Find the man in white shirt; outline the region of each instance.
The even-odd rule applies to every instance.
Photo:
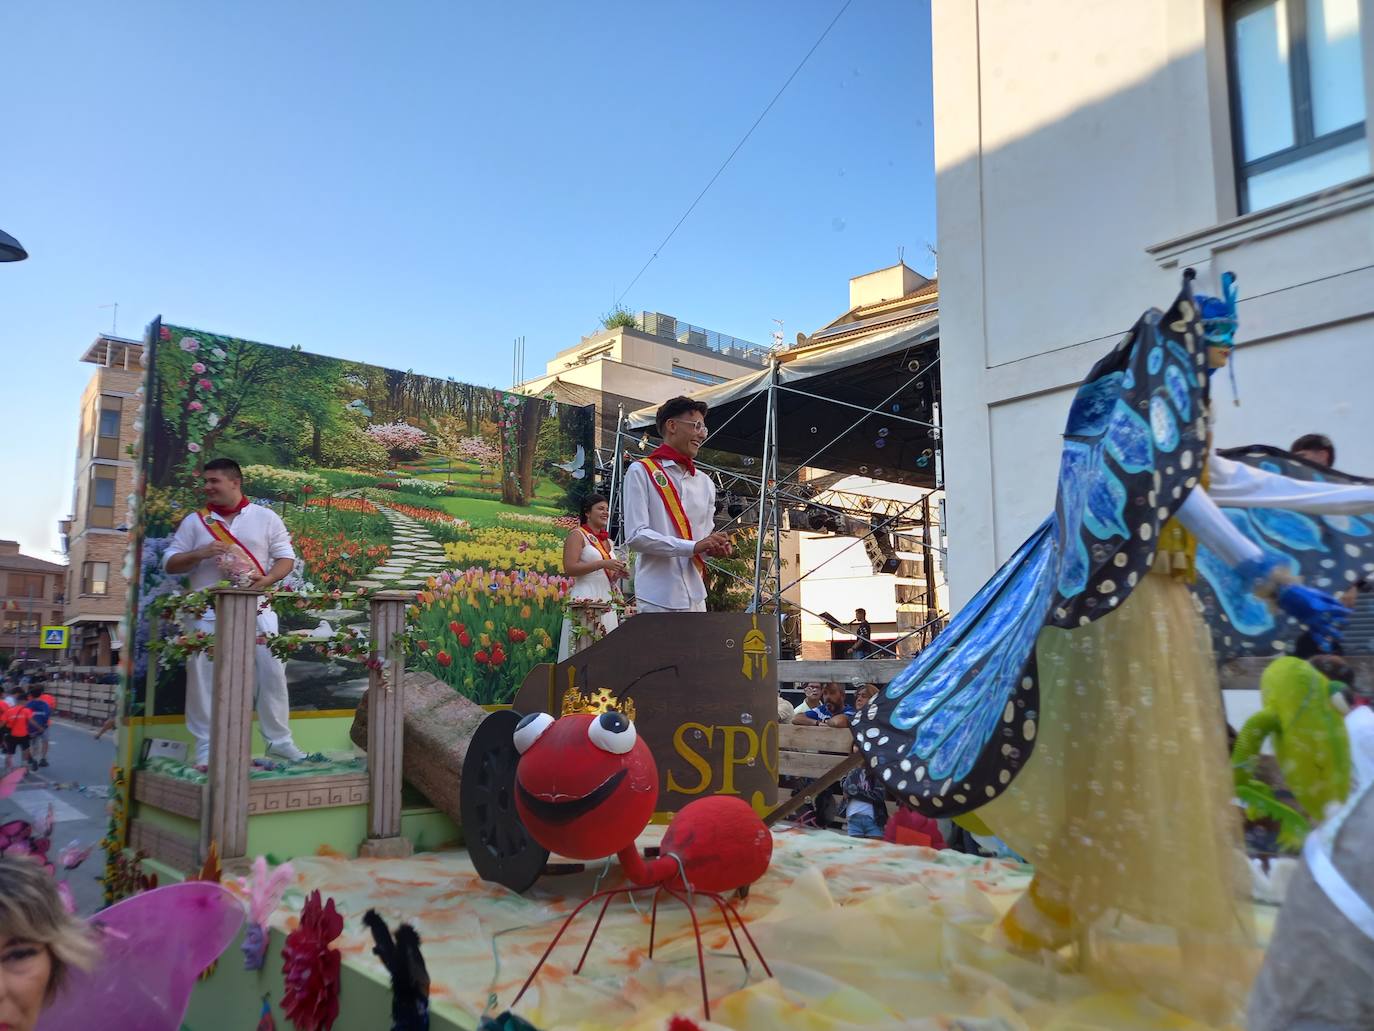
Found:
[[[680,395],[664,403],[657,412],[657,426],[664,443],[647,457],[633,464],[626,474],[624,489],[624,527],[626,548],[640,554],[635,568],[635,592],[638,612],[706,611],[705,557],[730,554],[729,538],[714,531],[716,489],[711,477],[695,468],[695,459],[707,437],[706,404]]]
[[[164,557],[164,568],[170,574],[188,574],[191,591],[203,590],[226,580],[239,587],[262,591],[286,577],[294,569],[295,556],[287,528],[275,511],[249,503],[241,491],[242,474],[239,465],[230,459],[216,459],[207,463],[202,471],[207,508],[187,515],[178,528]],[[293,742],[289,726],[289,701],[284,665],[263,644],[256,647],[257,713],[269,756],[296,762],[306,756]],[[203,651],[187,660],[186,726],[196,743],[196,764],[207,765],[209,757],[213,675],[213,662]],[[276,635],[279,619],[265,604],[257,616],[258,635]],[[210,609],[188,629],[214,633],[214,609]]]

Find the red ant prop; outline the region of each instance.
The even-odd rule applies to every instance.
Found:
[[[716,903],[747,974],[749,966],[735,929],[737,923],[769,977],[773,975],[737,910],[721,893],[745,888],[765,874],[772,854],[772,835],[748,804],[736,796],[714,796],[693,801],[677,813],[662,840],[658,858],[645,862],[634,842],[649,823],[658,800],[658,772],[653,756],[626,715],[611,710],[601,714],[571,714],[556,720],[544,712],[522,718],[514,734],[514,743],[521,756],[516,773],[515,806],[530,837],[550,852],[588,862],[614,853],[634,886],[598,892],[579,904],[564,922],[511,1005],[518,1003],[573,920],[589,903],[602,898],[601,910],[573,974],[580,972],[612,898],[642,887],[655,887],[648,954],[652,959],[659,895],[665,892],[683,903],[692,919],[706,1020],[711,1018],[702,943],[692,895],[703,895]]]

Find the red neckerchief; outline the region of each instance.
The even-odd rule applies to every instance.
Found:
[[[224,506],[207,503],[208,510],[224,518],[232,517],[247,507],[250,503],[246,496],[241,496],[239,504],[231,506]]]
[[[604,542],[609,539],[609,532],[602,530],[593,530],[588,524],[582,524],[581,528],[588,536],[593,537],[600,541]]]
[[[695,475],[695,467],[693,459],[666,444],[662,444],[649,455],[650,458],[671,460],[683,467],[689,475]]]

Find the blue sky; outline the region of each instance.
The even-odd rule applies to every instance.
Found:
[[[0,266],[0,357],[6,374],[0,534],[47,558],[57,546],[56,520],[70,509],[78,398],[91,369],[76,361],[119,304],[119,334],[138,338],[151,318],[487,385],[509,386],[512,338],[526,336],[528,373],[594,327],[842,5],[843,0],[479,4],[452,2],[51,3],[17,0],[0,9],[0,38],[6,40],[0,226],[27,246],[29,261]],[[765,344],[780,317],[788,339],[821,326],[847,307],[847,278],[894,262],[900,246],[915,268],[930,274],[935,230],[928,0],[856,0],[699,206],[623,302]]]

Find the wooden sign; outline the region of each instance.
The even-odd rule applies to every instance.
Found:
[[[556,717],[573,712],[613,709],[627,714],[656,759],[660,780],[658,812],[674,812],[696,798],[719,794],[741,796],[761,814],[776,804],[778,759],[777,686],[778,651],[775,619],[741,613],[653,613],[634,616],[604,638],[560,664],[537,666],[527,675],[512,705],[521,714],[545,710]]]

